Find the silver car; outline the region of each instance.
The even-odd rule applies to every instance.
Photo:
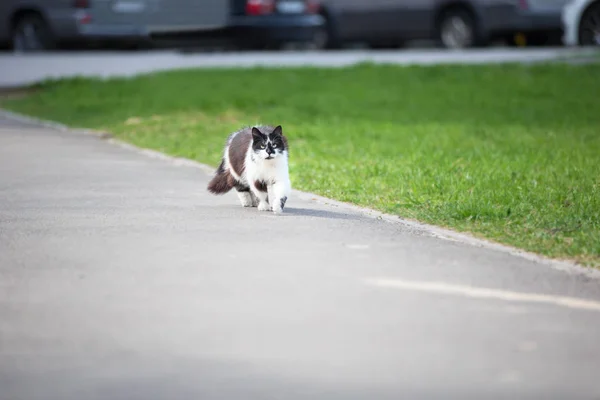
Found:
[[[141,41],[158,36],[166,37],[207,34],[212,37],[220,37],[258,46],[279,44],[294,41],[311,42],[317,29],[323,25],[323,18],[316,14],[315,2],[308,0],[0,0],[0,42],[9,43],[15,51],[35,51],[52,49],[64,43],[114,39],[120,42],[126,40]]]
[[[348,41],[365,41],[376,47],[402,45],[406,40],[423,39],[434,39],[442,46],[448,48],[462,48],[485,45],[491,40],[497,38],[509,38],[512,42],[517,33],[527,38],[546,37],[553,33],[560,41],[561,21],[561,9],[570,0],[368,0],[322,0],[321,14],[326,18],[326,28],[322,34],[327,47],[337,47]]]
[[[142,38],[154,33],[193,31],[221,28],[227,24],[229,8],[223,0],[170,0],[166,1],[156,0],[1,0],[0,5],[0,41],[9,42],[16,51],[26,51],[52,49],[60,43],[95,39],[128,38],[135,39]]]

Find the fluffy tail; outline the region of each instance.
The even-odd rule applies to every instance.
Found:
[[[225,163],[223,159],[217,170],[215,175],[208,185],[207,189],[212,193],[217,195],[221,195],[226,193],[230,191],[234,187],[234,183],[232,178],[229,172],[225,170]]]

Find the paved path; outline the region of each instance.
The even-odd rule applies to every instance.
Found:
[[[30,84],[46,78],[81,76],[108,77],[126,76],[171,69],[209,67],[296,66],[319,66],[342,67],[361,62],[387,63],[403,65],[415,64],[426,65],[446,63],[453,64],[480,64],[514,62],[526,63],[557,60],[587,60],[591,56],[597,56],[598,52],[593,49],[561,48],[518,49],[494,48],[455,52],[432,49],[422,49],[395,51],[375,51],[355,50],[323,52],[297,52],[199,53],[185,54],[175,51],[125,52],[98,52],[54,53],[39,55],[24,55],[0,54],[0,87]]]
[[[600,399],[600,280],[587,275],[559,270],[501,252],[447,240],[338,207],[326,206],[294,194],[284,216],[238,207],[235,195],[214,198],[204,190],[208,177],[201,169],[177,165],[108,143],[97,137],[45,129],[0,119],[0,400],[309,399],[591,399]]]

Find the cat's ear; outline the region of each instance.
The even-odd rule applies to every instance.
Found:
[[[282,136],[283,134],[281,125],[279,125],[272,131],[271,135],[274,136]]]
[[[253,138],[255,141],[264,140],[264,136],[263,134],[258,128],[254,127],[253,126],[252,131]]]

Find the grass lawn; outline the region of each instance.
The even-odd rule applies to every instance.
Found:
[[[290,141],[292,183],[296,188],[410,218],[463,231],[556,258],[571,258],[588,265],[600,266],[600,64],[583,66],[537,65],[404,67],[363,65],[345,69],[298,68],[294,69],[211,70],[178,71],[109,81],[78,79],[48,82],[27,96],[2,100],[5,108],[81,127],[104,129],[133,144],[217,165],[226,135],[242,126],[260,123],[281,124]]]

